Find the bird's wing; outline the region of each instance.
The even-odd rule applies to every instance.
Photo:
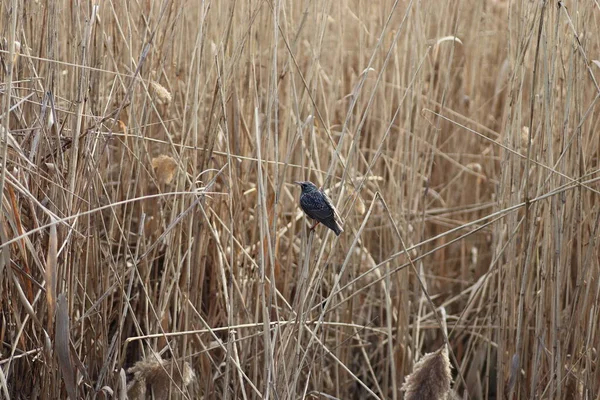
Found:
[[[303,210],[309,217],[318,221],[322,221],[327,220],[335,216],[334,210],[330,206],[326,199],[321,192],[314,192],[309,194],[302,196],[300,203]]]
[[[342,220],[336,208],[331,200],[328,195],[324,192],[322,192],[323,195],[326,202],[333,212],[335,218],[341,225],[342,221]]]

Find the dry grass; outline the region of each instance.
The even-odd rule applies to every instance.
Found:
[[[600,7],[596,1],[553,2],[494,0],[432,1],[139,1],[109,0],[94,2],[0,0],[0,90],[2,226],[0,233],[0,398],[126,398],[145,398],[296,399],[403,398],[402,384],[422,355],[447,347],[452,370],[452,393],[472,399],[593,399],[600,393],[599,345],[600,285],[599,245],[600,91]],[[291,182],[308,178],[328,190],[346,223],[339,239],[321,226],[312,234],[297,205],[299,191]]]

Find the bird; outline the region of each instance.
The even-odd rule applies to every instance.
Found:
[[[310,181],[296,181],[295,183],[301,187],[300,206],[306,215],[317,222],[310,228],[311,231],[315,229],[318,224],[321,223],[333,231],[338,237],[343,231],[341,224],[341,219],[335,207],[330,199],[326,194]]]

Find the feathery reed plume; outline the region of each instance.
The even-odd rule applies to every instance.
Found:
[[[137,363],[126,372],[134,374],[133,380],[128,383],[127,390],[127,394],[130,399],[139,400],[145,399],[152,395],[154,399],[168,399],[170,390],[172,395],[178,392],[177,386],[181,389],[188,386],[193,382],[195,375],[191,367],[187,362],[183,364],[182,375],[179,374],[174,360],[164,360],[157,355],[150,355]]]
[[[411,374],[407,376],[404,384],[401,389],[406,392],[406,400],[445,400],[449,398],[451,390],[451,369],[446,346],[444,345],[435,352],[424,355],[415,365]]]
[[[150,84],[151,89],[153,94],[155,95],[158,102],[160,104],[168,105],[172,100],[172,96],[170,92],[163,86],[157,82],[155,81],[151,81]]]

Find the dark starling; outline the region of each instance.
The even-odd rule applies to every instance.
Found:
[[[341,224],[341,219],[335,207],[327,195],[311,182],[307,181],[294,182],[301,187],[302,191],[300,198],[300,206],[306,215],[317,222],[311,227],[311,230],[321,223],[331,229],[338,237],[343,231]]]

